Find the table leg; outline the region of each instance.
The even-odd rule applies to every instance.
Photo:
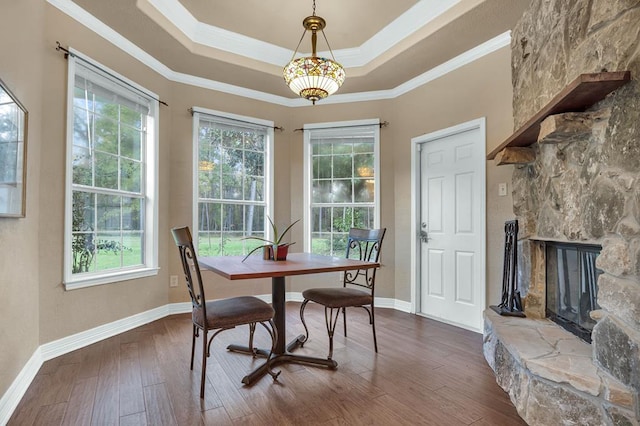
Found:
[[[285,277],[272,277],[272,305],[275,312],[274,318],[274,322],[278,333],[276,345],[274,352],[275,355],[279,355],[284,354],[286,350],[285,346],[286,334],[286,316],[285,293]]]

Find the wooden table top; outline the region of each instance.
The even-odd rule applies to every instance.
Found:
[[[368,262],[338,257],[333,257],[308,253],[289,253],[286,261],[265,260],[258,256],[251,256],[242,263],[243,256],[198,257],[198,261],[201,267],[212,271],[230,280],[258,278],[269,278],[340,271],[377,268],[381,265],[376,262]]]

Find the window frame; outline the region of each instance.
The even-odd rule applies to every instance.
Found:
[[[63,283],[66,290],[71,290],[158,275],[158,219],[159,107],[158,96],[152,92],[100,63],[73,49],[69,49],[68,66],[66,141],[64,254]],[[144,232],[142,243],[143,256],[141,265],[120,267],[108,270],[78,274],[73,274],[72,268],[73,258],[72,246],[73,240],[73,192],[76,187],[73,181],[74,115],[74,101],[75,81],[78,62],[100,75],[102,84],[109,81],[106,88],[123,97],[132,99],[143,98],[148,102],[148,109],[146,127],[146,138],[141,149],[141,163],[144,170],[141,181],[144,209],[142,233]],[[118,190],[108,190],[114,195],[126,195],[126,191]]]
[[[273,204],[274,190],[274,122],[269,120],[262,119],[194,106],[191,109],[193,115],[192,126],[192,198],[193,202],[192,213],[192,228],[194,231],[194,239],[199,235],[199,208],[200,198],[198,168],[199,164],[199,134],[200,116],[206,116],[213,122],[217,117],[224,124],[225,121],[236,122],[240,125],[244,123],[250,126],[264,126],[266,131],[267,137],[265,151],[264,177],[265,181],[264,207],[265,215],[263,224],[265,232],[265,238],[269,239],[273,237],[271,227],[266,216],[274,218],[274,208]],[[223,204],[230,204],[247,205],[246,201],[240,199],[236,204],[231,200],[224,200]],[[198,243],[195,244],[196,252],[198,249]]]
[[[334,129],[337,131],[344,128],[345,136],[356,133],[355,129],[361,128],[367,126],[371,126],[374,131],[374,216],[374,228],[380,228],[380,119],[364,119],[362,120],[356,120],[305,124],[303,127],[304,131],[304,135],[303,150],[304,154],[303,167],[304,174],[303,181],[304,189],[303,194],[304,210],[303,214],[304,230],[304,241],[303,246],[305,252],[311,252],[312,234],[311,222],[313,205],[311,199],[312,185],[312,165],[311,161],[312,151],[312,137],[315,131],[320,131]],[[343,205],[347,203],[335,203]],[[355,206],[355,203],[348,203]]]

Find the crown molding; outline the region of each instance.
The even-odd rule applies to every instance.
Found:
[[[510,46],[511,38],[511,32],[507,31],[485,42],[418,76],[392,89],[386,90],[345,94],[335,94],[328,98],[321,100],[322,104],[331,104],[372,101],[397,98],[419,87],[458,69],[502,48]],[[301,99],[305,104],[303,105],[308,105],[308,101]]]
[[[449,73],[459,68],[475,61],[504,47],[509,47],[511,40],[511,31],[507,31],[461,54],[402,84],[393,89],[394,97],[400,96]]]
[[[340,59],[341,64],[347,68],[356,67],[363,67],[373,61],[396,45],[421,29],[428,26],[437,18],[461,2],[461,0],[431,1],[421,0],[365,42],[360,47],[353,49],[344,49],[334,52]]]
[[[152,18],[159,17],[189,39],[191,43],[209,47],[273,65],[280,66],[290,61],[294,51],[198,21],[178,0],[137,0],[137,6]],[[409,9],[360,46],[346,49],[338,49],[333,52],[336,57],[340,58],[339,62],[346,68],[363,67],[383,54],[394,46],[429,24],[444,13],[459,4],[463,0],[420,0]],[[330,57],[330,52],[325,51],[317,53],[321,56]],[[311,53],[304,53],[303,56],[307,56]]]
[[[428,83],[456,70],[500,49],[510,46],[511,38],[509,30],[468,51],[392,89],[386,90],[341,94],[335,94],[319,102],[320,105],[333,104],[363,102],[393,99],[412,91],[423,85]],[[198,87],[209,89],[288,107],[301,107],[310,106],[309,101],[301,98],[287,98],[228,84],[189,75],[174,72],[168,78],[174,81]]]
[[[307,100],[300,98],[289,98],[178,72],[174,71],[156,59],[70,0],[47,0],[47,2],[126,53],[147,66],[165,78],[171,81],[230,94],[268,103],[289,107],[305,107],[310,105]],[[511,35],[509,31],[495,37],[420,75],[392,89],[376,91],[342,94],[336,94],[322,100],[321,104],[330,104],[362,102],[392,99],[409,92],[442,76],[506,46],[510,46]],[[423,0],[417,4],[429,3]]]
[[[253,38],[198,21],[178,0],[138,0],[135,5],[152,19],[173,26],[172,30],[176,31],[184,35],[191,44],[204,46],[270,64],[279,66],[290,61],[293,54],[293,51]]]
[[[204,78],[182,73],[172,71],[164,77],[174,82],[185,84],[197,87],[221,92],[239,96],[255,100],[288,107],[308,105],[310,101],[300,98],[304,103],[297,104],[297,99],[293,99],[255,90]]]
[[[152,69],[159,74],[166,78],[170,78],[173,71],[168,67],[108,26],[70,0],[47,0],[47,2],[61,11],[85,27],[103,38],[118,48]]]

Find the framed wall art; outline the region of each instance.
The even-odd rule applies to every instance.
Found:
[[[25,217],[26,211],[26,160],[28,113],[26,109],[0,79],[0,217]]]

